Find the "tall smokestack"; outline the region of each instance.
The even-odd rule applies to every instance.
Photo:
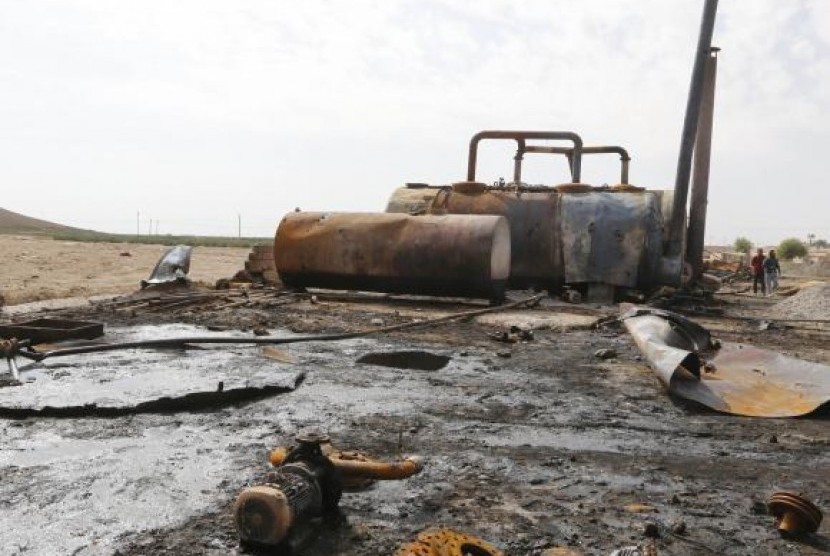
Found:
[[[685,231],[686,210],[694,146],[696,138],[703,94],[703,86],[706,62],[710,56],[712,39],[718,3],[718,0],[705,0],[689,91],[678,160],[673,202],[666,255],[671,258],[681,256]]]

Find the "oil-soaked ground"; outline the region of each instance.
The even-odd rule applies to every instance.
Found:
[[[645,524],[657,525],[659,554],[830,554],[830,517],[817,534],[799,542],[780,539],[761,503],[776,489],[804,491],[827,512],[830,495],[830,420],[826,413],[800,419],[754,419],[723,415],[668,397],[625,333],[615,331],[540,329],[528,343],[506,344],[490,339],[495,325],[468,321],[432,328],[340,342],[297,344],[285,347],[295,363],[259,356],[256,348],[228,347],[204,360],[214,374],[234,373],[233,355],[261,371],[306,374],[295,390],[228,404],[219,399],[207,407],[152,408],[123,415],[7,418],[0,421],[0,517],[1,554],[239,555],[229,509],[235,493],[265,472],[268,449],[289,442],[298,430],[328,431],[337,447],[356,449],[386,458],[415,453],[425,457],[425,471],[405,481],[378,483],[367,491],[344,494],[341,516],[313,528],[296,555],[386,555],[425,527],[441,524],[481,536],[514,555],[541,555],[548,547],[569,546],[588,554],[608,555],[614,548],[645,542]],[[153,316],[103,312],[74,314],[103,320],[111,327],[177,322],[245,329],[264,325],[274,333],[350,330],[469,309],[463,306],[398,303],[369,304],[301,301],[273,308],[246,307],[208,313],[194,309]],[[767,329],[709,318],[705,322],[727,339],[760,343],[828,363],[827,334]],[[371,352],[421,350],[450,358],[445,367],[433,370],[401,369],[356,361]],[[132,352],[135,376],[147,371],[141,360],[158,361],[158,354]],[[526,311],[539,318],[564,309],[548,306]],[[599,348],[612,348],[618,356],[603,361],[594,355]],[[72,379],[72,364],[61,367],[65,382]],[[74,365],[85,366],[83,356],[72,356]]]

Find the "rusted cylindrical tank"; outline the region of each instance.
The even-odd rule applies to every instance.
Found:
[[[550,188],[490,187],[472,182],[460,182],[452,186],[436,187],[410,186],[396,190],[391,197],[386,210],[390,212],[412,212],[432,214],[484,214],[501,215],[508,219],[511,237],[511,268],[509,282],[511,288],[541,288],[557,292],[563,285],[602,283],[617,287],[649,289],[659,284],[658,276],[663,245],[666,208],[671,205],[671,192],[649,191],[629,186],[595,188],[582,184],[566,184]]]
[[[274,253],[277,270],[284,284],[295,287],[313,287],[433,295],[476,297],[503,299],[510,270],[510,230],[505,217],[490,215],[420,215],[377,213],[298,213],[286,214],[278,227],[275,239]]]

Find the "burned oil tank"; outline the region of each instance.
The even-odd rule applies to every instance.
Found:
[[[667,273],[664,253],[672,196],[672,191],[650,191],[627,184],[629,155],[621,147],[584,147],[577,133],[567,132],[488,131],[475,134],[470,144],[467,181],[445,186],[410,184],[393,192],[386,210],[390,213],[427,214],[503,215],[509,223],[511,241],[510,288],[534,287],[556,291],[567,285],[590,288],[605,287],[613,292],[613,288],[633,288],[647,290],[662,284],[679,283],[681,264],[671,265]],[[477,145],[483,139],[508,139],[517,142],[513,182],[489,186],[476,181]],[[571,163],[571,182],[554,186],[529,186],[521,181],[521,163],[525,153],[565,154]],[[594,187],[579,182],[582,154],[617,153],[622,161],[621,183],[614,186]],[[574,144],[570,148],[535,146],[526,144],[530,139],[565,140]]]
[[[313,287],[433,295],[476,297],[499,300],[504,297],[510,266],[510,232],[507,220],[499,215],[414,215],[383,213],[299,213],[285,215],[275,235],[274,253],[277,270],[284,284],[295,287]]]

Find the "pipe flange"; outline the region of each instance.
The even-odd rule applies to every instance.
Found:
[[[814,532],[818,529],[823,517],[819,508],[809,500],[797,493],[783,491],[772,494],[767,503],[770,512],[775,518],[775,524],[780,534],[784,536],[797,536]]]

